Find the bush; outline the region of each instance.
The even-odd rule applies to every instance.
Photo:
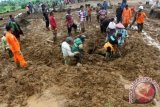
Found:
[[[22,4],[21,7],[21,9],[25,9],[27,5],[28,4]]]
[[[17,8],[14,6],[13,6],[9,9],[12,11],[13,11]]]

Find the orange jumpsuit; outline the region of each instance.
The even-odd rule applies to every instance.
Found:
[[[128,25],[130,20],[132,16],[132,12],[130,8],[126,9],[125,7],[122,14],[123,19],[123,23],[124,25]]]
[[[22,68],[23,66],[23,68],[27,67],[27,62],[25,61],[23,56],[20,50],[20,46],[18,41],[14,35],[9,32],[7,32],[6,35],[6,39],[10,47],[14,57],[14,60],[16,64],[20,64]]]
[[[144,23],[144,18],[145,20],[146,14],[143,12],[141,12],[137,15],[136,20],[137,24],[141,24]]]

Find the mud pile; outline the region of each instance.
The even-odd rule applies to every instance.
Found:
[[[106,61],[102,55],[95,53],[95,50],[100,49],[104,44],[105,36],[99,32],[99,28],[96,28],[95,23],[91,23],[86,26],[94,26],[86,31],[88,39],[86,41],[85,46],[85,50],[82,67],[72,66],[67,66],[63,65],[62,61],[62,57],[59,46],[66,31],[65,27],[64,18],[63,18],[65,13],[59,13],[61,14],[56,14],[56,18],[59,24],[60,25],[58,29],[61,34],[56,44],[52,44],[47,42],[47,38],[52,37],[52,32],[45,29],[45,25],[42,17],[34,19],[34,15],[28,17],[24,20],[30,21],[30,25],[25,28],[25,39],[21,41],[22,48],[22,52],[29,64],[28,70],[16,69],[14,63],[12,63],[8,60],[1,58],[0,71],[0,102],[8,104],[8,107],[13,107],[17,105],[21,107],[27,107],[27,98],[35,94],[41,95],[44,90],[55,85],[59,87],[61,94],[63,94],[67,100],[65,105],[68,107],[107,107],[111,106],[116,107],[150,107],[154,105],[152,103],[144,105],[132,105],[128,103],[128,90],[125,90],[124,83],[121,82],[120,75],[125,79],[131,82],[138,78],[140,76],[147,76],[151,77],[156,80],[159,85],[160,83],[160,77],[159,79],[160,71],[159,67],[160,65],[160,59],[159,55],[160,53],[156,48],[146,45],[142,38],[144,36],[134,31],[129,31],[128,43],[123,51],[122,57],[117,58],[110,61]],[[93,15],[93,22],[96,22],[95,17]],[[90,54],[89,50],[93,51]],[[149,30],[149,27],[145,28]]]

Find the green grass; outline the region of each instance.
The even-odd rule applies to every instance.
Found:
[[[12,6],[1,6],[0,9],[0,14],[4,13],[9,12],[15,11],[21,8],[20,6],[14,6],[16,7]]]

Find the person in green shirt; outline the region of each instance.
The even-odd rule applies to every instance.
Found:
[[[4,30],[3,37],[2,36],[1,41],[2,49],[4,53],[7,52],[8,52],[9,57],[12,58],[13,56],[12,52],[7,42],[6,38],[5,34],[6,36],[6,32]]]
[[[78,55],[74,57],[76,58],[78,63],[81,63],[81,60],[83,52],[83,45],[85,41],[86,36],[84,35],[79,35],[78,37],[74,39],[74,43],[71,47],[71,50],[74,54],[74,52],[78,52],[81,54],[76,54]]]

